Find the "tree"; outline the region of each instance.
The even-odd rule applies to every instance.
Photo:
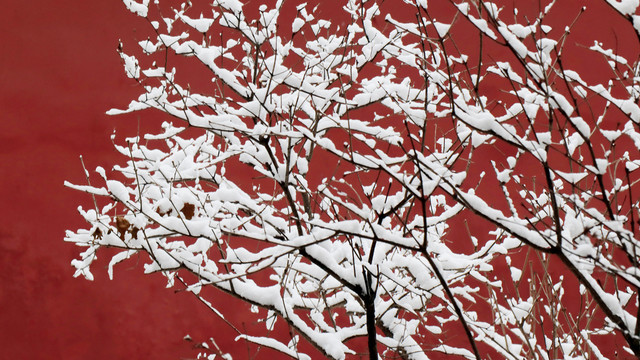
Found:
[[[597,41],[581,48],[572,38],[572,29],[579,25],[586,8],[559,8],[552,0],[530,7],[456,0],[433,9],[422,0],[400,2],[345,1],[343,12],[330,21],[318,18],[322,10],[284,1],[252,8],[236,0],[217,0],[203,8],[188,1],[175,9],[127,0],[126,8],[148,21],[154,37],[139,43],[149,65],[119,48],[127,76],[139,83],[144,92],[124,110],[110,110],[110,115],[155,108],[178,123],[164,122],[161,133],[132,138],[115,148],[130,160],[111,175],[98,167],[103,185],[71,185],[94,196],[94,208],[79,211],[90,226],[67,234],[66,240],[87,248],[73,264],[77,274],[92,279],[90,268],[100,248],[118,248],[108,267],[112,277],[114,265],[138,253],[149,254],[145,272],[163,272],[172,287],[176,280],[222,317],[227,309],[214,306],[201,291],[212,287],[259,308],[267,329],[282,320],[292,329],[291,341],[239,331],[239,338],[274,349],[295,358],[310,358],[298,346],[300,337],[328,358],[341,359],[362,350],[357,339],[365,339],[368,358],[391,357],[426,359],[437,354],[475,358],[587,359],[629,355],[640,357],[639,257],[638,188],[640,160],[640,68],[636,60],[640,29],[634,1],[603,0],[600,11],[617,12],[634,48],[618,50]],[[191,57],[195,68],[213,82],[202,85],[202,75],[190,82],[180,81],[172,62]],[[575,59],[590,56],[588,71]]]

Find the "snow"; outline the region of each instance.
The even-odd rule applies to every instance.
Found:
[[[633,26],[637,33],[640,34],[640,16],[638,15],[632,15],[632,20]]]
[[[528,50],[526,46],[510,31],[506,27],[500,26],[498,30],[505,40],[521,59],[525,59],[528,54]]]
[[[136,79],[140,77],[140,72],[141,70],[138,61],[135,57],[126,55],[127,54],[121,53],[120,54],[121,57],[124,61],[125,72],[127,76],[127,77]]]
[[[304,360],[309,360],[312,358],[305,354],[300,352],[296,349],[293,349],[280,342],[273,338],[265,337],[260,337],[245,335],[241,335],[236,337],[236,341],[240,339],[246,340],[255,344],[261,345],[276,350],[293,358]]]
[[[447,34],[448,33],[450,28],[451,28],[451,24],[447,24],[436,22],[434,22],[434,27],[435,27],[438,34],[441,38],[444,38]]]
[[[84,192],[85,192],[101,196],[108,196],[109,192],[105,189],[101,189],[86,185],[79,185],[73,184],[65,180],[64,185],[67,187]]]
[[[293,21],[292,26],[292,32],[295,33],[299,31],[305,23],[305,21],[304,20],[300,18],[297,18]]]
[[[518,282],[521,278],[522,274],[522,270],[519,269],[515,267],[510,267],[510,273],[511,277],[514,282]]]
[[[186,24],[193,28],[197,31],[201,33],[206,33],[213,24],[215,19],[209,18],[203,18],[201,13],[199,19],[193,19],[188,17],[182,14],[179,14],[180,19]]]
[[[147,17],[148,8],[149,0],[144,0],[140,3],[137,2],[133,0],[123,0],[124,3],[127,8],[133,13],[141,17]]]
[[[640,5],[640,0],[607,0],[607,2],[623,15],[634,15],[637,9]]]
[[[243,4],[238,0],[215,0],[214,3],[220,6],[233,12],[234,13],[242,13],[242,8]]]
[[[112,180],[108,180],[106,183],[109,193],[115,197],[119,201],[125,203],[129,201],[129,191],[127,187],[118,181]]]
[[[449,345],[442,344],[437,346],[432,350],[437,351],[439,351],[446,354],[452,354],[471,359],[475,358],[475,355],[470,351],[466,349],[461,348],[457,348]]]
[[[556,173],[562,178],[568,182],[573,184],[577,184],[578,183],[588,175],[589,174],[585,172],[575,173],[570,173],[564,172],[557,170],[555,170],[555,174]]]
[[[610,142],[614,142],[617,139],[622,135],[622,132],[619,130],[607,130],[601,129],[600,131],[605,138]]]
[[[534,25],[526,26],[524,26],[520,24],[512,24],[507,26],[508,29],[516,36],[521,39],[523,39],[527,37],[536,30]]]

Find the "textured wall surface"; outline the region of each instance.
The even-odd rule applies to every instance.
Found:
[[[125,9],[121,1],[78,1],[59,3],[41,0],[13,2],[0,15],[0,202],[0,356],[7,359],[193,359],[198,350],[182,338],[189,333],[193,339],[203,341],[214,335],[229,334],[215,339],[222,348],[232,346],[233,337],[219,320],[188,295],[164,288],[165,281],[160,275],[144,276],[141,269],[144,259],[129,261],[116,268],[114,281],[109,281],[106,274],[106,263],[93,269],[97,279],[92,283],[80,278],[74,279],[70,261],[77,257],[78,249],[62,241],[65,229],[81,227],[82,220],[75,210],[76,204],[92,205],[89,197],[64,187],[64,179],[81,184],[85,182],[79,155],[83,155],[89,171],[100,165],[107,167],[123,160],[114,151],[109,136],[117,127],[119,139],[137,134],[138,129],[159,124],[150,113],[138,113],[110,118],[103,113],[113,107],[123,107],[140,92],[124,75],[116,49],[120,37],[126,46],[136,46],[135,29],[148,26]],[[575,31],[585,30],[592,24],[616,20],[611,12],[591,11]],[[243,323],[246,311],[238,310],[236,323]],[[588,70],[588,63],[576,57],[576,63]],[[603,38],[610,39],[615,35],[611,31],[602,33]],[[619,38],[621,46],[629,39]],[[586,72],[585,79],[595,75]]]
[[[90,197],[63,187],[64,179],[80,184],[85,182],[79,155],[83,154],[88,170],[100,165],[107,167],[121,160],[114,151],[109,136],[117,126],[119,139],[136,134],[141,114],[108,118],[103,112],[113,107],[124,106],[140,91],[124,76],[117,50],[119,36],[135,35],[131,29],[146,25],[126,10],[120,1],[76,1],[60,4],[37,0],[26,2],[12,2],[1,14],[0,91],[0,248],[0,346],[3,359],[178,359],[196,357],[192,345],[181,339],[188,333],[195,339],[206,340],[219,327],[204,307],[187,295],[165,289],[162,276],[142,276],[142,259],[128,263],[116,270],[114,281],[109,281],[104,267],[95,269],[96,280],[92,283],[80,278],[75,279],[69,262],[79,254],[74,245],[63,243],[64,229],[81,227],[83,221],[76,211],[77,204],[90,205]],[[135,38],[123,38],[123,42],[135,47]]]

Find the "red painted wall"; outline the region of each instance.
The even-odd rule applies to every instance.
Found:
[[[64,188],[63,180],[81,183],[85,181],[78,155],[83,154],[88,170],[100,165],[107,167],[123,159],[115,155],[109,136],[117,127],[119,139],[136,134],[140,119],[144,125],[155,122],[149,112],[108,118],[103,112],[113,107],[122,107],[140,92],[124,75],[116,47],[121,36],[126,46],[134,46],[135,28],[147,26],[135,16],[126,11],[121,1],[84,1],[58,2],[32,0],[14,2],[4,6],[0,18],[0,264],[0,357],[8,359],[170,359],[195,358],[196,350],[182,338],[188,333],[195,339],[204,340],[229,330],[219,320],[188,295],[165,289],[162,276],[142,276],[141,262],[129,261],[116,268],[116,281],[108,281],[105,269],[95,267],[95,282],[72,278],[71,259],[77,257],[78,249],[62,242],[65,229],[82,227],[82,220],[75,210],[77,204],[88,204],[86,195]],[[619,20],[609,12],[593,12],[582,23],[585,27]],[[222,347],[232,346],[232,333],[217,341]],[[243,311],[237,311],[237,315],[242,322]],[[613,33],[609,32],[602,35],[611,38]]]
[[[188,296],[164,288],[164,279],[160,276],[143,276],[141,266],[135,266],[135,260],[116,269],[115,281],[108,281],[105,269],[95,268],[96,281],[89,282],[81,278],[74,279],[70,261],[77,256],[79,249],[62,241],[65,229],[81,227],[83,221],[74,209],[88,200],[85,195],[63,187],[63,180],[84,184],[84,175],[78,155],[84,154],[88,170],[100,164],[108,167],[121,159],[116,156],[108,136],[118,127],[118,138],[134,135],[141,115],[109,117],[103,113],[110,108],[125,105],[139,92],[125,76],[116,50],[119,36],[125,37],[142,24],[125,9],[121,1],[80,1],[58,2],[34,0],[5,3],[0,18],[0,255],[0,359],[169,359],[194,358],[196,353],[182,337],[189,332],[194,339],[206,339],[220,327],[205,309]]]

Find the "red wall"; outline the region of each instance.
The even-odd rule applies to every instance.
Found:
[[[77,256],[79,249],[62,241],[65,229],[81,227],[83,221],[75,209],[79,203],[87,205],[88,196],[63,187],[64,179],[83,184],[84,176],[78,156],[83,153],[89,170],[100,164],[108,168],[121,158],[116,157],[108,135],[117,127],[120,139],[134,134],[140,115],[108,117],[103,112],[113,107],[126,105],[140,91],[124,76],[117,50],[118,37],[133,33],[130,29],[145,25],[125,9],[121,1],[72,1],[58,2],[32,0],[3,3],[0,19],[0,226],[0,359],[167,359],[194,358],[196,353],[182,337],[189,332],[193,338],[205,340],[220,326],[205,309],[188,296],[165,289],[162,276],[142,276],[141,267],[130,261],[115,270],[115,281],[109,281],[104,268],[96,267],[94,283],[74,277],[70,261]]]
[[[0,18],[0,220],[0,350],[2,358],[31,359],[169,359],[194,358],[197,351],[182,338],[188,333],[195,339],[202,340],[229,330],[190,296],[165,289],[162,276],[142,276],[141,262],[129,261],[116,268],[114,281],[107,280],[106,269],[94,267],[95,282],[72,278],[73,271],[69,263],[78,253],[78,248],[62,242],[65,229],[82,227],[82,220],[75,210],[77,204],[89,205],[87,196],[65,188],[63,180],[84,183],[84,176],[78,156],[83,153],[88,170],[100,165],[107,167],[121,160],[113,150],[109,136],[116,127],[119,139],[135,134],[139,120],[152,121],[147,113],[108,117],[103,113],[110,108],[124,106],[140,92],[124,75],[116,49],[120,36],[126,46],[134,46],[135,27],[146,28],[146,24],[125,10],[121,1],[86,1],[58,2],[32,0],[11,2],[10,9],[4,6]],[[588,27],[602,13],[594,12],[581,23]],[[233,333],[218,344],[230,346]]]

